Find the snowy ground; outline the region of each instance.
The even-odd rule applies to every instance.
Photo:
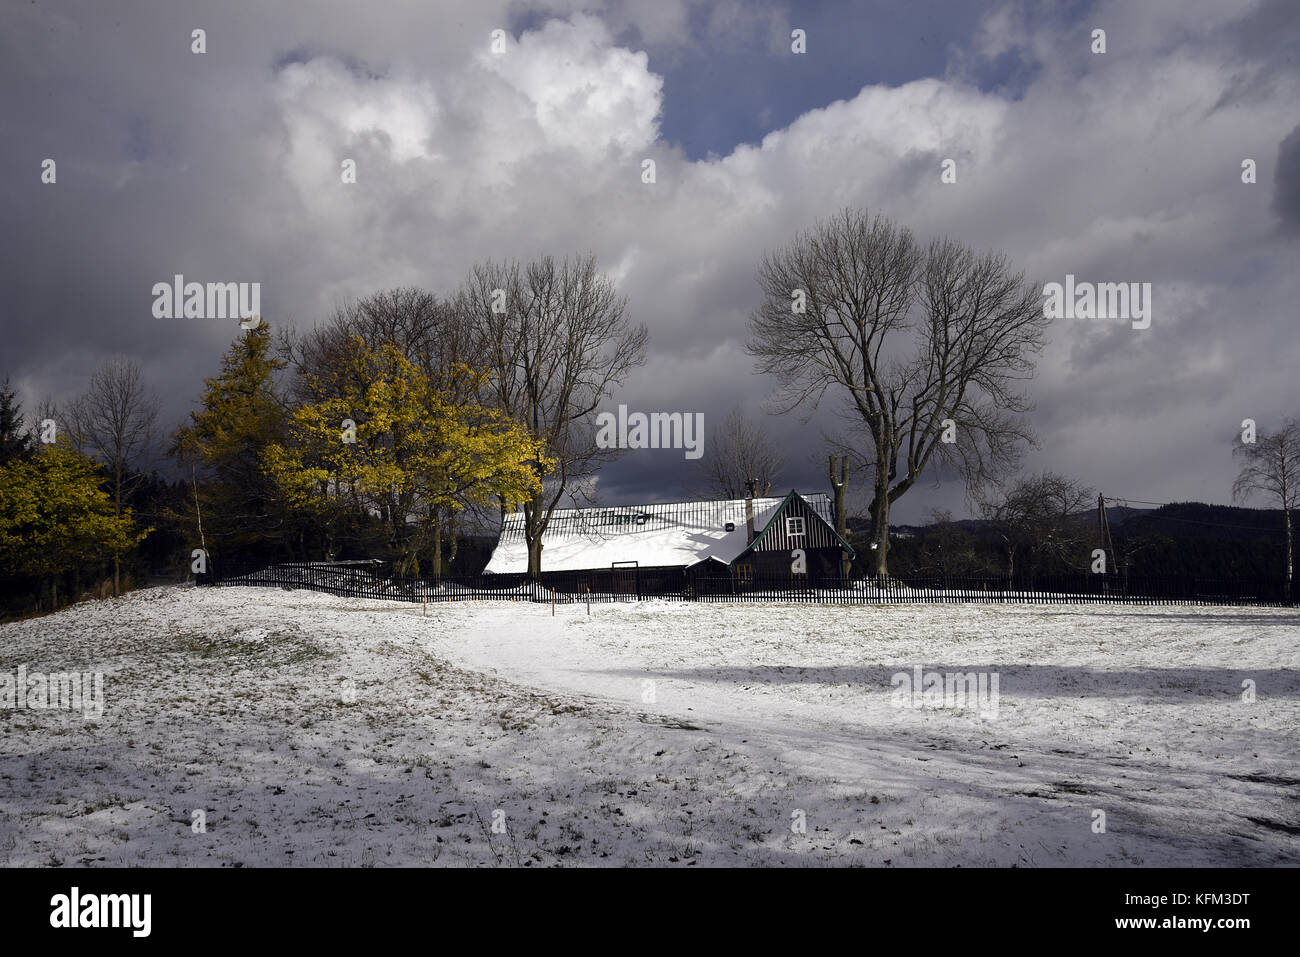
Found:
[[[173,588],[155,589],[0,628],[0,672],[103,671],[106,710],[98,722],[62,710],[0,709],[0,865],[267,865],[554,864],[1171,865],[1275,865],[1300,863],[1300,615],[1289,609],[1006,605],[799,606],[656,603],[558,607],[497,602],[418,606],[264,588]],[[897,707],[890,677],[918,666],[927,671],[996,673],[1000,691],[996,717],[965,709]],[[1255,700],[1243,700],[1243,681],[1254,682]],[[207,830],[191,826],[201,808]]]

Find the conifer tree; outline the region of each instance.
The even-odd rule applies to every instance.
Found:
[[[16,458],[29,456],[33,449],[32,437],[25,427],[20,404],[7,378],[0,390],[0,466]]]
[[[273,355],[268,326],[264,323],[243,333],[226,351],[219,375],[204,380],[205,388],[187,424],[175,433],[172,454],[191,467],[196,489],[196,535],[201,521],[204,540],[234,551],[268,540],[283,540],[286,536],[284,509],[275,485],[262,470],[262,455],[268,446],[284,439],[286,410],[274,377],[287,363]]]

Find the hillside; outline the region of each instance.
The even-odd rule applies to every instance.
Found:
[[[1148,508],[1108,505],[1107,514],[1119,566],[1130,575],[1235,578],[1282,578],[1285,567],[1284,523],[1282,511],[1187,502]],[[895,574],[932,574],[969,575],[994,574],[1006,566],[1003,546],[994,523],[979,519],[960,519],[942,526],[891,525],[890,569]],[[1079,542],[1072,555],[1072,571],[1087,568],[1092,548],[1102,545],[1095,508],[1074,514]],[[861,554],[870,538],[870,519],[855,517],[849,519],[850,540],[859,547],[859,569],[865,567]],[[1061,564],[1018,565],[1022,570],[1049,573],[1071,570]]]

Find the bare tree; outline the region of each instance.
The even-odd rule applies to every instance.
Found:
[[[431,373],[442,388],[450,390],[459,383],[451,381],[458,364],[478,364],[470,349],[470,330],[453,304],[417,287],[387,289],[342,305],[323,323],[304,335],[285,330],[278,343],[282,356],[292,363],[298,375],[294,391],[297,398],[317,402],[331,385],[332,377],[349,366],[341,357],[349,354],[357,337],[373,350],[390,343],[408,360]],[[309,377],[313,380],[309,395],[303,391]]]
[[[1279,505],[1283,512],[1286,547],[1286,598],[1290,600],[1294,567],[1291,511],[1300,502],[1300,421],[1287,417],[1277,431],[1270,433],[1259,432],[1254,443],[1239,441],[1234,445],[1234,455],[1243,465],[1233,487],[1234,501],[1243,501],[1258,493]]]
[[[738,406],[732,410],[721,425],[715,425],[710,432],[708,453],[701,458],[698,466],[700,478],[706,494],[723,499],[739,499],[745,497],[748,482],[752,479],[762,495],[767,495],[778,479],[784,464],[784,457],[762,426],[749,418]]]
[[[979,503],[982,517],[991,523],[1003,546],[1008,580],[1015,576],[1017,555],[1048,556],[1063,564],[1070,564],[1072,555],[1088,540],[1087,523],[1079,517],[1092,505],[1093,491],[1082,484],[1056,473],[1045,471],[1038,475],[1019,480]]]
[[[46,394],[37,404],[31,417],[29,431],[33,438],[39,440],[44,431],[44,424],[48,421],[52,421],[54,425],[51,441],[58,442],[60,429],[66,431],[66,423],[60,421],[63,413],[59,406],[51,396]],[[66,443],[69,437],[65,434],[62,439]]]
[[[155,440],[155,425],[159,409],[157,396],[145,387],[139,365],[132,359],[110,359],[92,374],[87,392],[69,405],[64,416],[70,441],[74,447],[101,461],[108,473],[115,515],[121,515],[125,500],[142,476],[136,470],[142,457]],[[114,553],[113,595],[120,595],[120,554]]]
[[[847,210],[764,258],[758,273],[764,300],[751,316],[748,349],[761,371],[776,376],[784,412],[805,405],[815,408],[832,388],[872,475],[872,541],[878,577],[886,577],[890,506],[913,486],[932,463],[952,467],[973,491],[1015,467],[1022,443],[1033,441],[1022,415],[1030,407],[1014,386],[1032,375],[1032,354],[1042,347],[1046,320],[1038,293],[997,254],[979,255],[951,239],[935,240],[922,250],[909,230],[859,211]]]
[[[646,327],[628,323],[625,298],[618,295],[613,283],[599,272],[593,256],[558,262],[550,256],[526,264],[490,262],[475,266],[456,299],[459,309],[471,324],[473,348],[491,374],[488,399],[528,429],[542,444],[550,463],[539,461],[533,465],[544,482],[543,490],[522,506],[531,577],[541,572],[542,536],[558,503],[620,450],[598,447],[592,413],[633,368],[645,362]]]

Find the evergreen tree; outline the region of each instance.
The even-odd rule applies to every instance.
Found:
[[[285,405],[274,378],[287,362],[272,355],[270,333],[265,323],[242,334],[226,351],[219,375],[205,380],[205,389],[188,423],[176,432],[171,452],[190,468],[194,494],[196,532],[205,547],[211,544],[228,551],[247,550],[265,541],[283,541],[286,535],[284,506],[275,484],[263,473],[261,458],[268,445],[284,441]]]
[[[26,430],[20,405],[7,377],[0,389],[0,465],[4,465],[16,458],[24,458],[30,455],[34,449],[32,435]]]

